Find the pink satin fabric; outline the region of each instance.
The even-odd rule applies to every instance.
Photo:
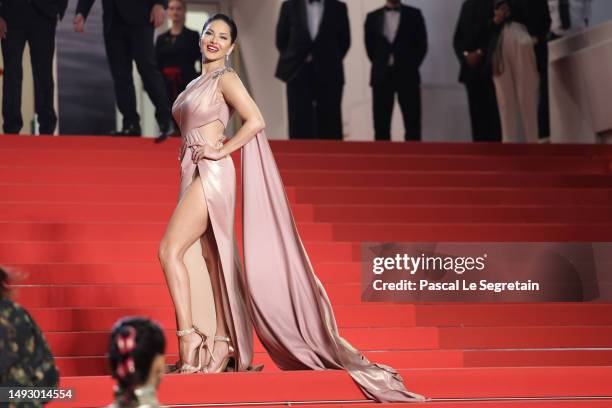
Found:
[[[239,370],[247,370],[252,360],[252,327],[275,363],[283,370],[303,370],[344,369],[350,374],[368,398],[382,402],[421,402],[425,398],[407,390],[399,373],[391,367],[370,362],[339,334],[331,305],[323,286],[315,274],[298,232],[275,160],[264,131],[259,133],[242,147],[242,174],[244,269],[241,268],[233,230],[236,181],[233,163],[229,156],[219,161],[203,160],[196,165],[192,163],[188,146],[203,142],[203,138],[193,129],[218,119],[227,125],[231,112],[217,88],[219,77],[229,69],[221,67],[194,80],[174,103],[173,112],[180,127],[184,142],[181,160],[181,197],[192,180],[197,168],[200,173],[213,228],[219,249],[226,288],[224,295],[226,318],[230,327],[230,336],[238,354]]]
[[[209,143],[197,129],[218,119],[227,127],[231,111],[216,88],[221,72],[216,70],[194,79],[178,97],[174,103],[172,111],[175,119],[181,130],[182,144],[179,155],[181,166],[180,200],[198,172],[203,186],[210,219],[219,252],[223,280],[225,284],[223,295],[224,314],[229,331],[229,336],[237,352],[238,370],[247,370],[253,359],[253,326],[245,302],[246,296],[240,257],[234,233],[236,182],[236,172],[231,155],[217,161],[211,160],[201,160],[197,164],[193,163],[192,156],[195,146]],[[213,346],[212,336],[209,336],[209,348]]]

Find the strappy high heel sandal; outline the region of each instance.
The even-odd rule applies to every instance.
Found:
[[[198,365],[196,366],[185,362],[181,360],[180,363],[180,367],[178,367],[177,372],[182,373],[196,373],[200,371],[205,368],[204,357],[204,349],[206,348],[205,335],[195,326],[190,327],[190,328],[182,330],[177,330],[176,333],[178,337],[182,337],[192,333],[195,333],[199,335],[201,339],[201,341],[197,348],[197,353]],[[177,361],[177,366],[179,364]]]
[[[212,351],[210,353],[210,359],[209,365],[205,367],[204,372],[209,373],[219,373],[225,371],[231,359],[237,360],[235,358],[236,355],[234,347],[230,343],[230,338],[226,336],[215,336],[213,341],[222,341],[228,343],[228,352],[221,360],[217,361],[214,356],[214,346]]]

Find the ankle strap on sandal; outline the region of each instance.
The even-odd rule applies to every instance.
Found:
[[[177,336],[181,337],[195,332],[196,331],[195,327],[192,326],[192,327],[182,330],[177,330],[176,332]]]
[[[229,337],[225,336],[220,336],[216,335],[214,338],[215,341],[224,341],[229,343],[232,340]]]

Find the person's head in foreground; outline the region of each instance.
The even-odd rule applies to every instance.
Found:
[[[8,287],[9,283],[9,276],[7,272],[3,269],[0,266],[0,300],[7,298],[8,298],[9,292],[10,292]]]
[[[212,15],[205,23],[201,35],[201,40],[200,44],[204,62],[212,62],[223,58],[228,59],[234,49],[235,44],[238,34],[237,26],[231,17],[224,14],[219,13]]]
[[[17,274],[0,267],[0,385],[15,387],[56,387],[59,381],[59,373],[47,342],[42,332],[28,311],[10,298],[10,285]],[[25,403],[11,404],[7,406],[41,407],[50,400],[44,397]]]
[[[0,301],[5,300],[3,301],[19,303],[12,298],[13,292],[11,285],[17,285],[29,275],[18,268],[0,266]],[[0,4],[2,1],[0,0]]]
[[[139,317],[128,317],[118,320],[113,327],[109,342],[108,353],[112,375],[117,381],[115,388],[115,401],[110,407],[149,407],[159,406],[157,399],[156,392],[160,384],[165,368],[165,357],[164,357],[166,342],[162,329],[155,323],[147,318]]]

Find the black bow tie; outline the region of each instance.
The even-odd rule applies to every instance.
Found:
[[[321,2],[321,0],[309,0],[309,3],[317,2]]]
[[[398,12],[400,11],[400,7],[399,6],[397,7],[384,6],[385,11],[388,12]]]

